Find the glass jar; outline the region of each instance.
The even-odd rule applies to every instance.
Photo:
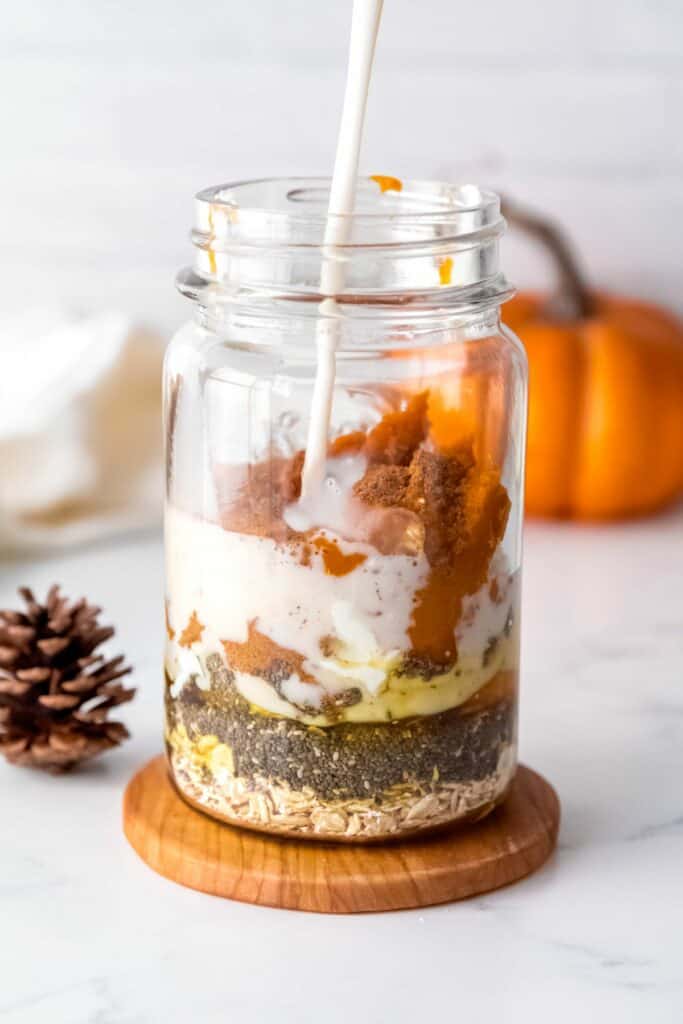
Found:
[[[191,804],[226,822],[294,837],[360,842],[401,837],[484,816],[504,798],[515,772],[521,528],[527,375],[524,350],[499,319],[499,305],[512,294],[498,268],[498,242],[504,227],[497,197],[471,186],[361,179],[348,244],[333,248],[323,245],[329,186],[324,178],[242,182],[203,191],[196,199],[194,267],[179,274],[179,290],[195,302],[194,318],[178,332],[168,350],[165,371],[165,416],[167,440],[166,567],[166,737],[170,772],[181,795]],[[321,471],[301,491],[312,448],[311,408],[324,409],[324,366],[334,379]],[[334,301],[320,294],[321,271],[332,262],[338,287]],[[325,364],[323,340],[337,353]]]

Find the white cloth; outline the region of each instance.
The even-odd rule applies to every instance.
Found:
[[[27,314],[0,319],[0,553],[81,543],[109,533],[152,525],[160,519],[162,500],[161,371],[163,344],[155,334],[134,326],[126,316],[111,312],[80,318],[54,311],[33,311]]]

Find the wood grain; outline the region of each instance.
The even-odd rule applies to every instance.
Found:
[[[265,906],[328,913],[350,913],[415,908],[462,899],[512,883],[540,868],[556,844],[561,809],[554,789],[538,774],[521,765],[505,804],[480,823],[431,838],[369,847],[287,840],[268,837],[222,824],[189,807],[179,796],[168,777],[164,758],[159,755],[137,772],[126,789],[123,807],[124,832],[135,851],[154,871],[179,884],[215,895]]]

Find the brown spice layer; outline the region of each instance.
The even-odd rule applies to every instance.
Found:
[[[273,685],[295,673],[303,682],[315,683],[314,679],[304,668],[305,657],[296,651],[279,645],[257,629],[254,620],[248,624],[248,639],[244,642],[222,641],[228,662],[237,670],[266,678]]]
[[[475,593],[486,581],[490,562],[505,532],[511,504],[496,468],[475,462],[473,438],[467,436],[445,448],[436,446],[429,423],[430,395],[427,391],[401,398],[400,407],[388,413],[368,433],[357,431],[338,438],[330,445],[330,457],[361,453],[366,459],[366,471],[355,487],[348,514],[347,539],[371,543],[381,554],[425,554],[431,568],[427,583],[417,594],[410,630],[411,655],[441,665],[455,662],[457,655],[453,633],[460,619],[464,597]],[[363,555],[344,555],[334,542],[314,531],[304,535],[293,532],[283,520],[284,508],[300,496],[303,451],[288,459],[277,456],[246,468],[227,470],[217,484],[225,499],[222,523],[228,529],[271,537],[278,541],[299,546],[302,564],[308,564],[312,547],[322,552],[326,573],[345,576],[363,562]]]

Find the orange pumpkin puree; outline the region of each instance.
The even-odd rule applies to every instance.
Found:
[[[355,486],[355,493],[364,503],[386,508],[400,508],[413,513],[419,520],[424,531],[424,551],[431,567],[427,583],[416,595],[409,635],[414,653],[443,664],[451,663],[456,657],[454,631],[461,616],[463,597],[474,593],[486,582],[490,561],[504,533],[510,509],[510,501],[495,469],[482,469],[475,464],[470,443],[464,442],[447,452],[435,452],[423,447],[416,448],[407,466],[384,465],[372,467]]]
[[[417,520],[423,531],[425,554],[432,568],[426,585],[417,593],[409,634],[414,654],[428,657],[439,663],[451,663],[456,657],[454,632],[461,615],[463,598],[476,592],[487,580],[489,563],[505,531],[511,502],[495,468],[483,468],[475,463],[472,440],[464,434],[456,412],[453,424],[445,424],[446,412],[439,409],[441,434],[449,443],[437,446],[430,415],[431,410],[430,393],[424,390],[407,398],[404,408],[387,413],[365,437],[357,432],[335,439],[335,453],[363,450],[370,466],[353,491],[363,504],[383,511],[400,510]],[[382,537],[372,539],[388,554],[386,539],[391,536],[390,519],[382,523]]]
[[[334,540],[321,536],[313,537],[312,543],[321,553],[325,570],[328,575],[339,577],[347,575],[367,560],[367,555],[361,552],[345,554]]]
[[[415,394],[408,399],[404,408],[398,411],[387,413],[367,434],[364,449],[371,463],[395,465],[408,465],[416,450],[426,437],[428,426],[427,412],[428,406],[428,391]]]

